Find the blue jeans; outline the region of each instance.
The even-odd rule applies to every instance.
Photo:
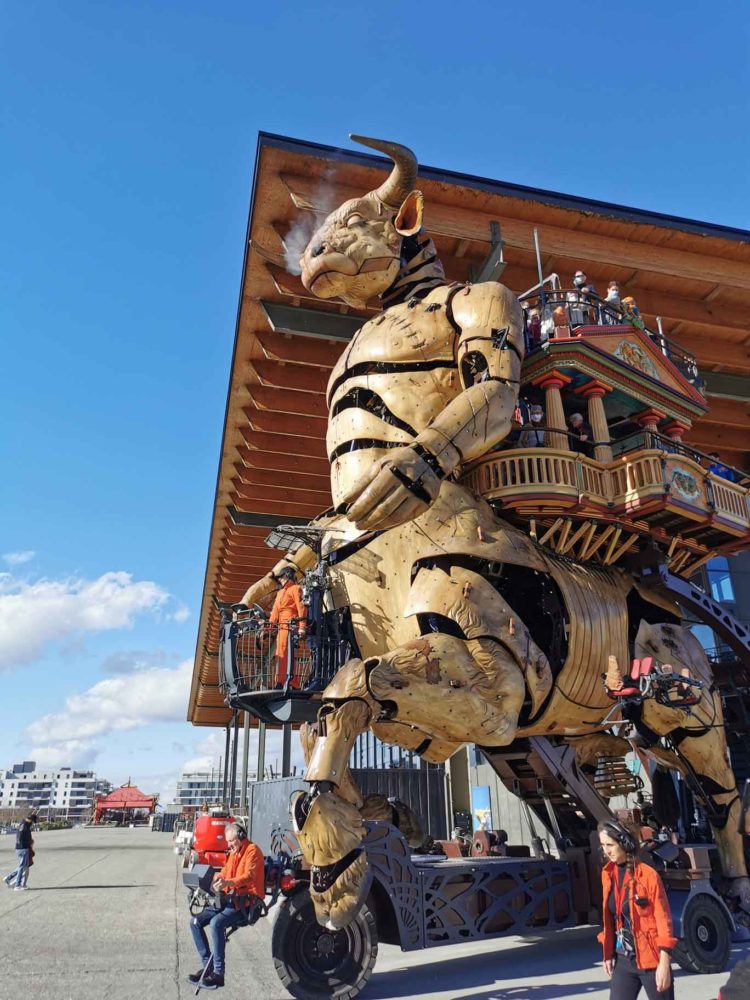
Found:
[[[213,971],[218,975],[224,975],[225,936],[228,929],[245,923],[245,915],[240,911],[235,910],[233,906],[227,906],[223,909],[219,910],[209,907],[190,920],[190,928],[198,953],[204,966],[213,955]],[[210,949],[204,929],[207,925],[211,939]]]
[[[5,877],[6,884],[10,884],[15,877],[16,887],[25,885],[28,879],[29,859],[29,849],[16,849],[18,865],[10,874]]]

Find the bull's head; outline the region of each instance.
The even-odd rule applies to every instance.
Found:
[[[316,296],[325,299],[338,297],[352,306],[363,306],[370,297],[385,292],[399,273],[402,237],[416,234],[422,226],[423,200],[421,192],[413,189],[417,174],[417,160],[410,150],[396,143],[352,135],[354,141],[386,153],[395,163],[390,175],[379,188],[361,197],[347,201],[329,215],[310,240],[300,260],[303,285]]]

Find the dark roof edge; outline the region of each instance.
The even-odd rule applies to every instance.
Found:
[[[421,177],[439,182],[457,184],[494,194],[531,201],[536,201],[567,209],[583,211],[636,223],[660,226],[704,236],[750,243],[750,231],[616,204],[524,186],[421,165],[419,171]],[[380,165],[387,162],[379,156],[260,131],[259,136],[259,148],[270,147],[367,166]]]

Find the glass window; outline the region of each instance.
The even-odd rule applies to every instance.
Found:
[[[718,557],[713,559],[707,564],[706,571],[708,579],[710,593],[714,600],[723,603],[734,603],[735,597],[729,567],[728,559],[724,557]]]
[[[700,643],[704,650],[711,651],[717,647],[718,643],[715,635],[713,631],[708,625],[702,624],[691,624],[690,630]]]

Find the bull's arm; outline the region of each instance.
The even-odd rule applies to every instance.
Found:
[[[517,399],[521,365],[523,357],[522,314],[517,300],[507,289],[495,283],[487,283],[467,288],[453,298],[453,318],[460,331],[457,354],[462,390],[416,439],[413,445],[393,450],[375,466],[371,481],[350,509],[349,517],[360,530],[385,529],[408,521],[422,513],[437,497],[441,481],[463,463],[480,457],[505,437],[509,431]]]
[[[314,566],[317,558],[313,549],[303,544],[292,556],[285,556],[274,566],[272,570],[259,580],[250,585],[243,597],[241,603],[249,606],[260,601],[265,597],[279,588],[281,584],[278,575],[281,570],[291,566],[298,573],[302,573]]]

